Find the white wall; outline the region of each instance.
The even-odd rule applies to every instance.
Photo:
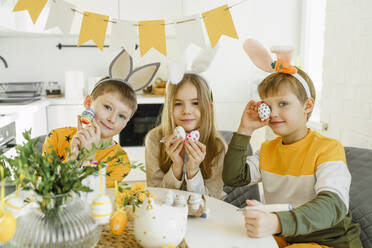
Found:
[[[289,44],[297,47],[297,53],[300,48],[300,38],[302,0],[262,0],[258,1],[247,1],[230,9],[240,40],[224,37],[220,40],[219,48],[214,61],[205,75],[211,86],[214,94],[216,114],[220,119],[218,129],[236,130],[240,120],[240,115],[246,103],[252,97],[258,98],[255,92],[258,81],[266,75],[254,67],[242,49],[242,44],[245,39],[250,37],[260,40],[265,46]],[[70,44],[76,44],[78,36],[72,36],[67,38],[55,36],[35,37],[5,37],[0,35],[0,53],[8,62],[10,68],[4,69],[0,64],[0,82],[7,81],[57,81],[62,84],[64,83],[64,72],[70,70],[83,70],[86,80],[92,77],[106,75],[110,61],[115,56],[116,52],[105,49],[102,53],[98,48],[65,48],[59,51],[56,47],[57,43]],[[121,11],[121,20],[126,18],[134,20],[136,10],[141,18],[152,17],[158,18],[163,14],[165,19],[170,18],[181,12],[185,15],[198,14],[225,4],[231,5],[241,1],[215,0],[205,0],[201,1],[189,0],[184,0],[173,6],[174,11],[163,13],[159,11],[151,12],[133,8],[125,13]],[[152,51],[140,59],[138,53],[134,59],[136,64],[140,64],[155,61],[162,61],[162,66],[158,75],[166,79],[167,73],[165,65],[166,58],[156,52]],[[111,7],[101,8],[97,5],[87,9],[89,5],[88,1],[73,1],[82,10],[96,11],[100,9],[99,13],[109,15],[116,12],[114,1],[110,1]],[[177,49],[174,37],[167,40],[169,57],[173,56],[172,51]],[[264,137],[263,131],[258,134],[257,141],[253,146],[257,147]],[[160,0],[147,0],[152,3],[158,1],[159,7],[168,1]],[[122,1],[121,8],[125,8],[129,1]],[[157,6],[153,4],[151,8],[156,10]]]
[[[321,107],[321,120],[329,123],[329,130],[325,134],[339,139],[346,146],[355,146],[359,147],[372,148],[372,72],[371,68],[372,48],[372,2],[369,0],[327,0],[326,13],[324,62],[323,91]]]

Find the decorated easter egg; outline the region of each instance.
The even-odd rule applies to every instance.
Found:
[[[200,136],[200,135],[198,130],[195,130],[191,132],[187,135],[186,140],[189,141],[198,141]]]
[[[110,220],[110,228],[113,234],[117,235],[121,235],[124,231],[127,225],[128,219],[127,214],[124,210],[118,209],[120,210],[115,211]]]
[[[176,198],[174,204],[177,207],[183,207],[187,206],[187,201],[185,196],[180,194],[175,196],[177,197]]]
[[[174,135],[178,138],[182,138],[184,141],[186,138],[186,133],[183,127],[181,126],[177,126],[174,131]]]
[[[262,102],[261,102],[258,107],[258,114],[261,120],[262,121],[263,121],[269,118],[270,116],[271,111],[269,106],[266,103]]]
[[[203,206],[203,202],[202,198],[200,194],[191,194],[191,195],[188,201],[190,207],[195,211],[197,211],[201,205],[202,206]]]
[[[165,198],[163,202],[163,204],[169,205],[173,205],[175,198],[175,193],[173,191],[169,190],[168,190],[165,196]]]
[[[112,213],[112,203],[110,199],[107,195],[100,195],[96,197],[92,203],[92,211],[94,219],[95,219],[96,223],[101,224],[108,224]]]
[[[89,108],[87,109],[85,109],[80,116],[80,119],[83,124],[90,124],[92,121],[95,115],[93,109]]]
[[[15,195],[10,195],[6,201],[5,199],[5,205],[4,205],[6,210],[11,212],[14,216],[18,216],[21,211],[22,210],[24,206],[24,202],[23,198],[20,197]]]
[[[6,242],[10,240],[13,236],[16,230],[16,220],[11,212],[7,211],[3,211],[1,212],[0,213],[0,241],[2,242]]]

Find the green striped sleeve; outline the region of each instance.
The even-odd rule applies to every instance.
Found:
[[[227,152],[224,159],[223,174],[222,173],[223,180],[226,185],[234,187],[238,187],[243,186],[249,184],[251,180],[249,166],[246,161],[248,155],[248,151],[249,143],[251,136],[248,136],[240,134],[234,133],[229,145]]]
[[[338,223],[343,220],[347,213],[347,209],[341,198],[335,193],[328,191],[322,191],[311,201],[290,211],[280,212],[276,212],[281,222],[282,231],[280,235],[285,237],[310,234],[317,231],[335,226]]]

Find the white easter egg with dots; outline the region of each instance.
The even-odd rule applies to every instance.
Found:
[[[186,133],[183,127],[181,126],[177,126],[174,131],[174,135],[178,138],[182,138],[184,141],[186,138]]]
[[[262,121],[263,121],[269,118],[270,116],[271,111],[269,106],[265,103],[263,102],[259,105],[258,110],[258,114],[261,120]]]
[[[191,132],[187,135],[186,140],[189,141],[198,141],[200,136],[200,135],[199,131],[195,130]]]
[[[98,224],[105,224],[109,223],[110,218],[112,214],[112,203],[110,199],[107,195],[101,195],[96,197],[94,201],[92,203],[92,211],[93,217]]]

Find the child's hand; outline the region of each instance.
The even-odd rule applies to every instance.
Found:
[[[74,157],[76,155],[77,157],[76,151],[78,152],[83,148],[89,150],[92,148],[92,144],[99,145],[101,138],[101,132],[100,128],[95,119],[93,119],[92,123],[83,129],[81,121],[79,115],[78,117],[78,130],[77,132],[72,139],[71,144],[71,149],[73,153]],[[94,159],[95,155],[96,154],[92,154],[91,158]]]
[[[77,158],[78,154],[79,153],[81,149],[81,145],[79,140],[77,136],[78,135],[74,135],[71,140],[70,146],[71,148],[71,150],[69,158],[71,160],[75,160]],[[77,132],[78,132],[82,129],[82,125],[80,115],[78,115],[77,118]]]
[[[173,166],[172,167],[174,175],[180,180],[182,177],[183,168],[184,162],[184,154],[183,150],[184,144],[182,138],[178,138],[173,134],[168,136],[167,136],[161,139],[165,141],[165,150],[166,152],[173,162]]]
[[[79,130],[78,131],[75,136],[79,139],[80,143],[80,149],[85,148],[89,151],[92,147],[92,144],[95,144],[97,146],[99,145],[101,138],[101,131],[99,126],[95,120],[94,118],[92,122],[92,123],[86,127]]]
[[[272,213],[268,213],[263,211],[257,210],[245,210],[243,213],[245,217],[245,226],[248,237],[256,238],[268,236],[281,232],[281,227],[279,219],[277,215]],[[258,201],[252,200],[247,200],[246,202],[248,206],[254,206],[262,204]]]
[[[261,121],[258,114],[258,103],[252,100],[250,101],[249,101],[244,110],[241,119],[240,125],[238,129],[237,133],[247,135],[252,135],[253,131],[266,125],[269,123],[270,118],[264,121]]]
[[[190,179],[194,177],[198,172],[200,167],[200,165],[204,159],[206,154],[206,146],[200,142],[198,141],[188,141],[186,142],[185,143],[185,148],[186,152],[188,155],[188,161],[186,165],[186,171],[188,179]]]

